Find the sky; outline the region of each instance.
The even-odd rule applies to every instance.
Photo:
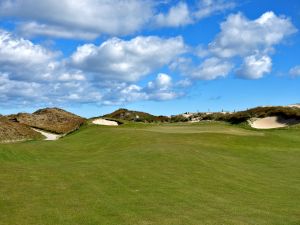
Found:
[[[19,112],[32,112],[43,107],[60,107],[86,117],[99,116],[120,108],[144,111],[157,115],[172,115],[186,112],[209,111],[226,111],[241,110],[257,106],[294,104],[300,102],[300,0],[294,0],[188,0],[83,0],[79,1],[67,0],[0,0],[0,114],[7,114]]]

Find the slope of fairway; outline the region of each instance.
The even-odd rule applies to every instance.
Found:
[[[21,143],[0,145],[0,225],[93,225],[97,224],[114,225],[236,225],[296,225],[300,223],[300,128],[262,131],[249,130],[224,124],[210,123],[193,125],[126,125],[117,127],[91,126],[82,128],[78,131],[54,142],[36,141]],[[199,131],[208,130],[210,132],[194,132],[195,129]],[[242,132],[243,135],[237,135],[233,133]],[[181,132],[191,129],[193,132]]]
[[[169,133],[188,134],[207,133],[220,134],[224,134],[244,136],[260,136],[264,135],[264,133],[251,130],[247,130],[239,127],[237,126],[228,126],[227,124],[220,122],[201,122],[201,125],[197,124],[182,123],[174,124],[164,124],[152,126],[150,125],[139,128],[136,128],[136,130],[147,131],[162,133]]]

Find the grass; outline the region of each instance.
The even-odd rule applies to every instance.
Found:
[[[261,131],[214,122],[189,125],[183,124],[149,125],[141,124],[128,124],[118,127],[87,126],[56,142],[36,141],[21,143],[0,145],[0,225],[91,225],[99,224],[110,225],[179,225],[296,225],[300,224],[300,128]]]

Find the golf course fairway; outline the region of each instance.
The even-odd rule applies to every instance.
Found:
[[[272,130],[256,130],[246,127],[214,122],[205,122],[196,124],[165,124],[161,125],[127,124],[117,127],[108,127],[96,125],[88,125],[73,133],[56,141],[33,141],[11,144],[0,144],[0,225],[211,225],[300,225],[300,127],[283,128]]]

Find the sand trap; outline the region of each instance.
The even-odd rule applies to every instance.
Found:
[[[250,126],[257,129],[267,129],[280,128],[285,127],[292,124],[296,124],[297,122],[294,120],[287,120],[279,119],[278,117],[274,116],[274,117],[256,118],[252,118],[249,122]]]
[[[47,132],[34,128],[32,128],[33,130],[42,134],[45,138],[44,140],[50,141],[54,141],[59,139],[59,138],[63,136],[61,135],[55,134]]]
[[[92,123],[98,125],[113,126],[118,126],[118,123],[117,122],[104,119],[96,119],[92,121]]]

